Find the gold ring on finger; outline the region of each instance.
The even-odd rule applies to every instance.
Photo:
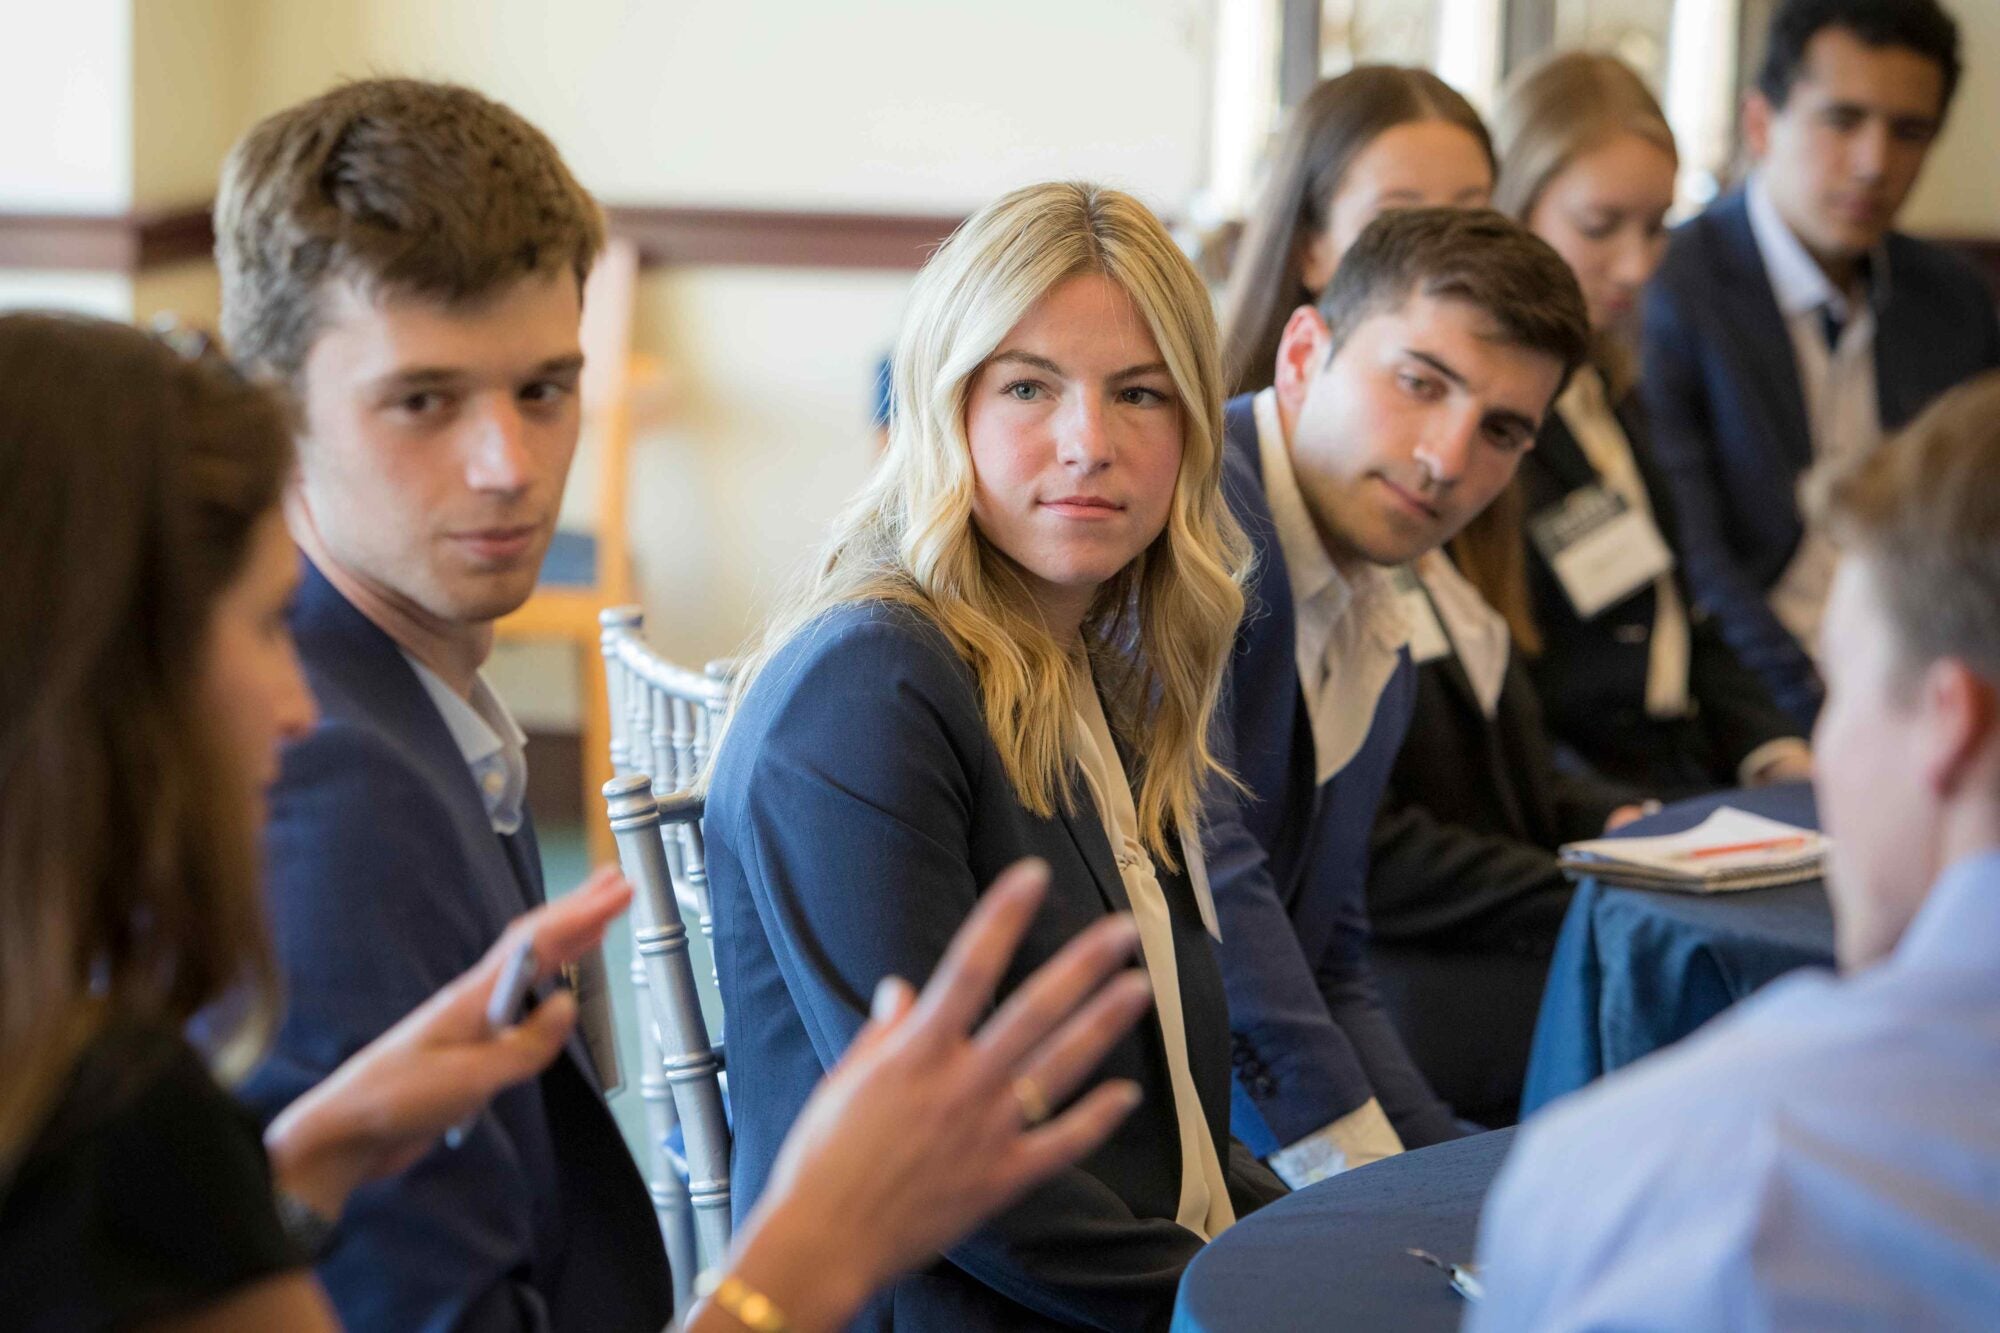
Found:
[[[1033,1127],[1049,1119],[1051,1110],[1047,1097],[1039,1083],[1032,1076],[1022,1075],[1013,1080],[1012,1088],[1013,1094],[1019,1106],[1026,1126]]]

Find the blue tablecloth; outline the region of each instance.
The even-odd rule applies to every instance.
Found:
[[[1580,883],[1558,938],[1542,1000],[1523,1096],[1523,1117],[1554,1099],[1684,1037],[1724,1009],[1778,976],[1799,967],[1833,963],[1833,926],[1822,882],[1720,894],[1700,895],[1618,887],[1587,880]],[[1818,827],[1810,787],[1798,784],[1747,791],[1730,791],[1682,802],[1628,828],[1631,834],[1669,833],[1690,827],[1724,803],[1798,825]]]
[[[1457,1330],[1466,1304],[1451,1288],[1446,1274],[1405,1253],[1412,1246],[1451,1262],[1472,1261],[1480,1206],[1514,1135],[1508,1128],[1403,1154],[1327,1180],[1274,1203],[1230,1228],[1198,1254],[1183,1276],[1172,1333],[1281,1333],[1285,1330]]]

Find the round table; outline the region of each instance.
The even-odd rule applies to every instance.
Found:
[[[1290,1329],[1457,1330],[1466,1307],[1445,1273],[1407,1254],[1409,1248],[1423,1249],[1448,1262],[1471,1262],[1480,1207],[1514,1133],[1509,1129],[1453,1141],[1370,1164],[1299,1191],[1242,1220],[1200,1251],[1183,1276],[1172,1326],[1174,1333],[1221,1333],[1224,1329],[1276,1333]]]
[[[1629,888],[1587,879],[1579,883],[1555,947],[1539,1013],[1522,1104],[1523,1117],[1560,1096],[1678,1040],[1766,983],[1798,967],[1832,965],[1833,926],[1824,884],[1818,880],[1774,888],[1703,894]],[[1693,826],[1719,806],[1729,805],[1797,825],[1818,827],[1811,790],[1805,783],[1722,793],[1680,802],[1623,830],[1632,835],[1672,833]]]

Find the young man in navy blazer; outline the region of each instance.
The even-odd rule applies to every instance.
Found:
[[[1218,725],[1217,748],[1245,789],[1212,791],[1205,814],[1208,869],[1219,915],[1235,1069],[1233,1131],[1295,1187],[1382,1156],[1456,1136],[1462,1129],[1413,1065],[1384,1010],[1366,961],[1365,889],[1370,832],[1415,699],[1410,620],[1394,570],[1451,538],[1508,484],[1565,379],[1585,354],[1589,323],[1572,273],[1547,245],[1495,212],[1428,209],[1385,213],[1353,244],[1317,305],[1294,311],[1281,339],[1274,388],[1227,404],[1224,491],[1256,549],[1255,569]]]
[[[269,1117],[483,954],[511,918],[544,899],[534,830],[524,805],[523,735],[480,675],[494,623],[533,591],[578,437],[581,284],[603,241],[598,211],[541,134],[509,110],[460,87],[384,79],[350,84],[266,119],[232,150],[215,209],[225,334],[241,364],[290,386],[298,408],[299,471],[287,500],[288,523],[307,560],[291,626],[322,715],[317,728],[287,752],[271,802],[267,851],[271,920],[289,1003],[270,1055],[242,1092]],[[317,1270],[344,1323],[353,1328],[430,1330],[659,1329],[673,1313],[668,1268],[647,1194],[602,1097],[607,1068],[601,966],[586,971],[578,1036],[543,1076],[497,1096],[457,1147],[438,1146],[403,1175],[357,1193]]]
[[[1944,389],[2000,361],[1993,293],[1967,263],[1891,230],[1946,114],[1960,73],[1957,27],[1934,0],[1785,0],[1772,19],[1762,69],[1742,108],[1745,147],[1755,166],[1748,182],[1676,232],[1644,303],[1644,364],[1640,384],[1657,458],[1673,491],[1688,579],[1744,664],[1759,674],[1795,721],[1810,726],[1822,693],[1811,652],[1834,561],[1829,542],[1802,519],[1794,491],[1809,464],[1864,455]]]

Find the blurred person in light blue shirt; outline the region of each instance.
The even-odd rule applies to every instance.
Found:
[[[1814,482],[1816,509],[1844,548],[1821,633],[1829,696],[1814,737],[1819,813],[1834,842],[1828,873],[1841,975],[1805,974],[1782,981],[1689,1040],[1558,1104],[1526,1127],[1487,1204],[1478,1251],[1489,1298],[1473,1310],[1470,1329],[2000,1329],[2000,486],[2000,371],[1950,392],[1888,446]]]

